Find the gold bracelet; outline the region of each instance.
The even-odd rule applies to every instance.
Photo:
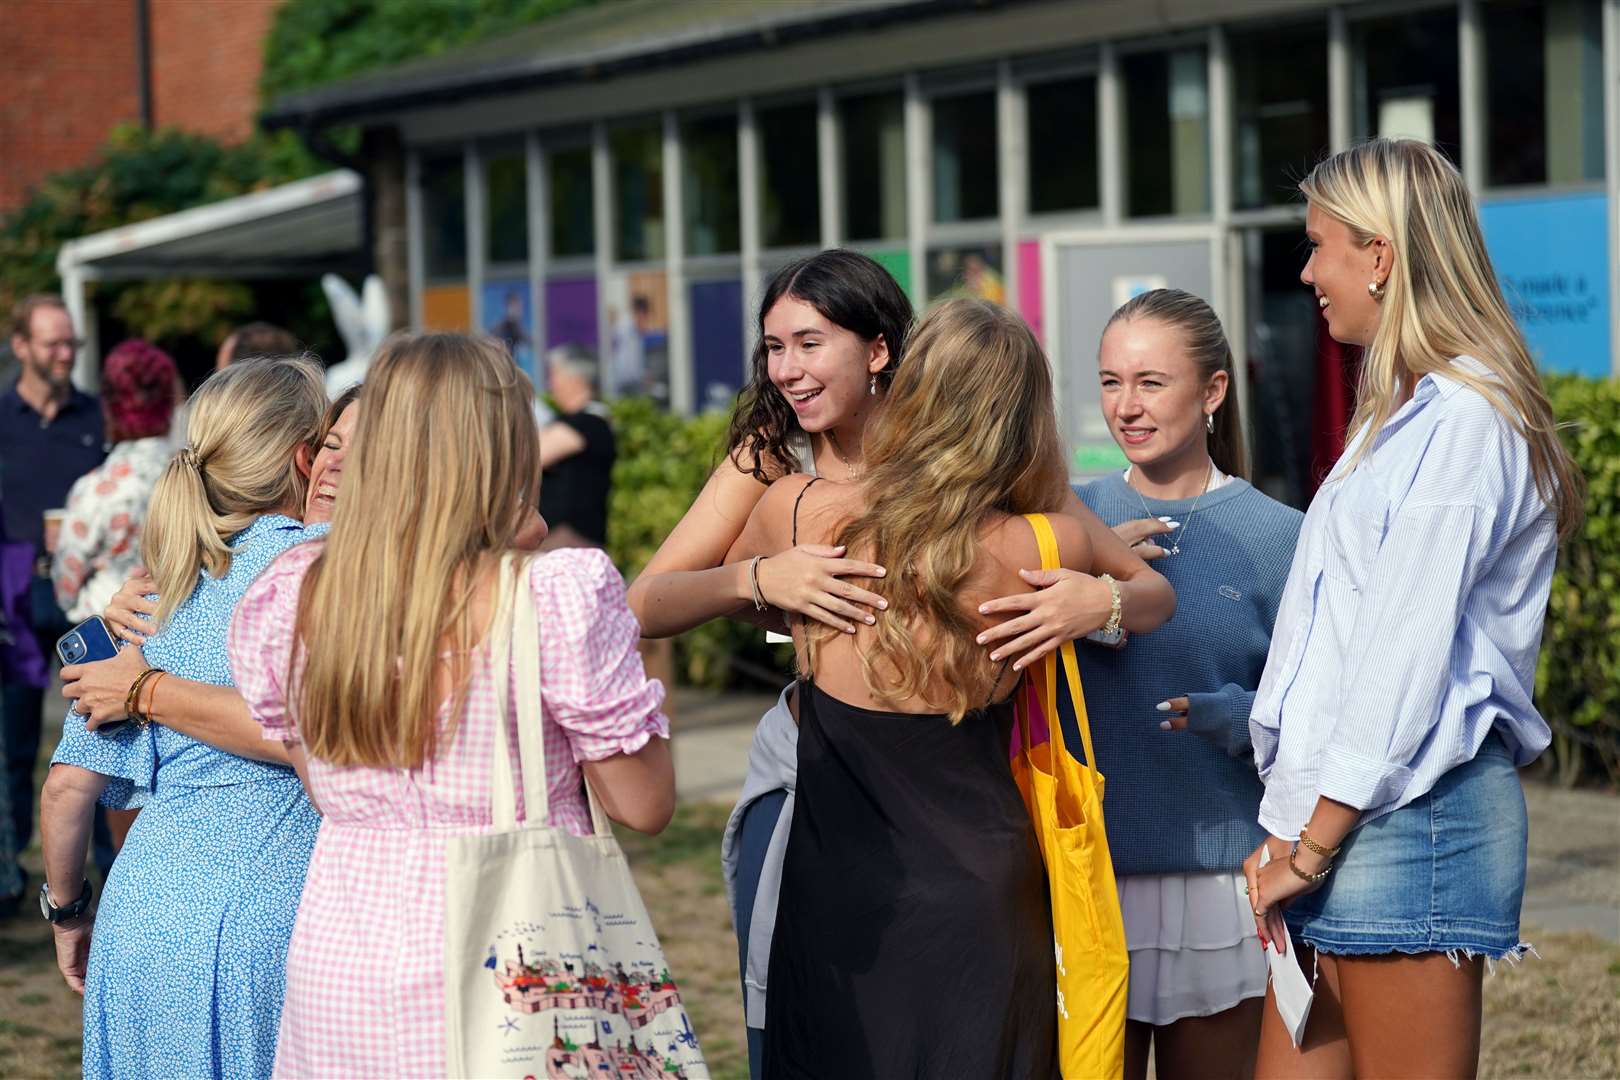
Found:
[[[1342,850],[1342,845],[1329,849],[1309,837],[1305,826],[1301,826],[1298,842],[1314,853],[1331,860]]]
[[[161,673],[162,669],[148,667],[136,677],[126,698],[126,715],[140,727],[145,728],[150,722],[149,717],[139,711],[139,696],[141,690],[149,679],[155,674]]]
[[[1109,587],[1111,595],[1111,607],[1109,616],[1107,621],[1099,631],[1103,636],[1111,636],[1117,633],[1120,629],[1122,621],[1122,596],[1120,588],[1116,580],[1110,574],[1104,573],[1097,576]]]
[[[1289,868],[1296,876],[1305,881],[1313,884],[1318,883],[1327,878],[1333,866],[1330,860],[1317,874],[1309,874],[1300,869],[1294,860],[1300,845],[1296,842],[1291,848],[1288,863]]]
[[[148,723],[152,722],[155,709],[155,698],[156,688],[168,672],[159,669],[151,679],[150,686],[146,688],[146,706],[142,713],[143,719]]]

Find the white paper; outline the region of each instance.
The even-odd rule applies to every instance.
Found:
[[[1296,1049],[1301,1046],[1314,994],[1312,983],[1308,981],[1299,963],[1296,949],[1285,923],[1282,940],[1286,952],[1278,952],[1278,942],[1272,941],[1265,949],[1277,1008]],[[1262,849],[1260,865],[1264,866],[1269,860],[1269,849]]]

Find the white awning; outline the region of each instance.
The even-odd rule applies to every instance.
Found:
[[[85,309],[84,282],[92,280],[125,281],[183,277],[241,279],[312,276],[357,260],[363,244],[363,180],[351,170],[340,170],[65,242],[56,258],[64,296],[76,325],[89,343],[78,359],[74,382],[90,391],[100,380],[94,321]]]

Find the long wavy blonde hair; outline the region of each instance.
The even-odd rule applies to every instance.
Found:
[[[1356,146],[1320,162],[1299,186],[1308,202],[1347,226],[1356,242],[1365,245],[1382,236],[1393,248],[1393,264],[1386,284],[1378,330],[1364,354],[1351,430],[1377,431],[1396,410],[1402,388],[1429,373],[1442,372],[1484,396],[1527,441],[1538,492],[1556,514],[1561,538],[1580,526],[1585,482],[1557,435],[1557,424],[1531,354],[1505,300],[1488,255],[1472,198],[1458,170],[1436,148],[1416,140],[1379,138]],[[1490,370],[1487,377],[1451,364],[1458,355],[1474,356]],[[1364,439],[1351,467],[1372,444]]]
[[[471,596],[488,556],[507,549],[538,498],[540,468],[532,386],[502,345],[491,339],[451,333],[399,334],[385,342],[372,362],[361,395],[358,427],[328,539],[303,580],[297,624],[300,647],[289,680],[301,737],[310,754],[332,764],[414,768],[436,757],[443,656],[469,652],[489,629],[471,619]],[[465,702],[467,664],[451,665],[462,673],[449,692],[452,717]]]
[[[877,621],[870,647],[859,651],[866,685],[876,700],[891,705],[916,699],[947,713],[954,724],[987,700],[994,678],[975,639],[979,628],[962,608],[961,590],[981,558],[980,532],[995,516],[1057,511],[1065,501],[1066,473],[1055,418],[1051,372],[1047,358],[1023,320],[1006,309],[982,300],[956,299],[936,306],[915,330],[879,417],[866,436],[863,480],[868,508],[841,527],[837,542],[882,562],[889,572],[867,586],[889,601],[890,616]],[[817,624],[811,631],[811,651],[837,632]]]
[[[160,598],[157,619],[161,626],[197,586],[200,571],[218,579],[229,571],[233,552],[228,540],[263,515],[277,511],[300,515],[308,482],[297,466],[296,451],[316,437],[326,403],[321,367],[315,359],[283,357],[244,361],[212,374],[192,396],[187,412],[187,447],[170,460],[153,489],[142,540],[142,557],[157,585]]]

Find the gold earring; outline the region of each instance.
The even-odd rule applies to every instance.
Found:
[[[1376,300],[1382,300],[1384,292],[1384,285],[1375,278],[1368,285],[1368,291],[1371,297]]]

